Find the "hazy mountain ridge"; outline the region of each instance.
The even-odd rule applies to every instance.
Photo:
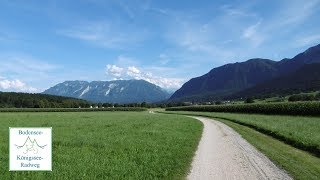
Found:
[[[170,97],[169,101],[201,101],[221,99],[232,96],[233,94],[255,86],[266,81],[297,71],[300,68],[307,64],[316,63],[320,63],[320,43],[319,45],[312,47],[290,59],[284,59],[278,62],[273,60],[256,58],[257,59],[251,59],[244,62],[238,63],[227,64],[213,69],[205,75],[199,77],[193,78],[187,82]]]
[[[94,81],[90,82],[84,81],[66,81],[62,83],[56,85],[43,92],[45,94],[57,95],[62,96],[78,98],[96,102],[121,103],[126,103],[145,102],[152,103],[161,101],[165,100],[170,96],[167,92],[158,86],[155,85],[143,80],[117,80],[113,81]]]

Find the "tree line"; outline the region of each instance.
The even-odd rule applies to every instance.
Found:
[[[0,108],[71,108],[86,107],[90,107],[91,105],[90,103],[84,100],[83,100],[72,98],[57,96],[42,94],[21,93],[11,92],[0,92]]]
[[[295,101],[313,101],[318,100],[319,102],[320,98],[320,92],[315,95],[313,94],[299,94],[291,95],[288,99],[288,101],[294,102]]]
[[[161,107],[166,107],[166,105],[158,104],[152,104],[144,102],[140,103],[119,104],[117,103],[95,103],[84,100],[68,97],[57,96],[44,94],[21,93],[11,92],[0,92],[0,108],[100,108],[107,107],[136,107],[153,108],[163,106]]]
[[[181,102],[173,102],[151,103],[145,103],[147,102],[137,103],[122,104],[114,103],[95,103],[84,100],[73,98],[58,96],[42,94],[19,93],[13,92],[0,92],[0,108],[97,108],[120,107],[132,107],[155,108],[162,108],[182,106],[187,106],[195,104],[195,103]],[[299,94],[293,95],[288,98],[288,101],[307,101],[320,100],[320,91],[316,95],[310,94]],[[225,103],[221,101],[216,101],[214,102],[210,102],[210,104],[220,105]],[[247,103],[251,103],[255,102],[253,98],[248,98],[244,101]],[[203,103],[196,103],[198,104],[209,105],[207,101]]]

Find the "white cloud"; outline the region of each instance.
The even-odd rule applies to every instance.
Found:
[[[127,73],[130,74],[140,74],[140,70],[133,66],[129,66],[131,67],[128,67],[128,69]]]
[[[106,68],[107,70],[106,74],[107,72],[107,74],[115,77],[118,78],[122,76],[122,73],[124,69],[119,67],[115,65],[112,65],[108,64]]]
[[[249,12],[245,9],[247,8],[239,7],[239,5],[235,6],[229,5],[222,5],[220,8],[224,13],[225,16],[231,16],[240,17],[238,16],[247,17],[257,17],[257,14],[250,12]],[[242,5],[244,5],[243,3]]]
[[[248,27],[243,31],[242,37],[251,41],[254,45],[254,46],[258,46],[262,43],[264,39],[261,34],[258,33],[257,30],[259,27],[261,23],[261,21],[258,22]]]
[[[302,37],[296,40],[296,44],[294,44],[298,47],[306,46],[310,46],[311,44],[316,43],[318,44],[320,40],[320,34],[313,34],[315,35],[311,35],[303,37]]]
[[[165,89],[170,90],[170,91],[175,90],[181,87],[185,80],[184,79],[176,78],[170,78],[158,76],[156,76],[149,72],[144,72],[139,68],[134,66],[124,67],[119,67],[115,65],[109,65],[111,64],[107,65],[107,70],[106,74],[110,76],[112,80],[113,79],[137,79],[137,80],[141,79],[146,81],[157,85]],[[111,72],[113,70],[116,72]]]
[[[278,18],[279,19],[277,25],[282,26],[293,25],[297,25],[305,21],[305,19],[306,19],[316,11],[319,6],[319,0],[311,0],[307,1],[288,1],[291,2],[286,4],[286,9],[282,12]]]
[[[250,26],[244,30],[243,35],[243,37],[248,38],[250,39],[256,32],[257,27],[260,25],[260,22],[259,22],[255,24]]]
[[[1,77],[0,80],[0,90],[9,91],[26,92],[36,92],[37,90],[37,89],[26,84],[20,80],[19,79],[9,80],[3,77]]]
[[[58,33],[59,34],[72,38],[81,40],[98,45],[99,46],[112,49],[125,49],[137,46],[141,42],[145,40],[148,34],[146,30],[140,29],[136,27],[131,25],[118,23],[114,22],[101,21],[101,22],[86,23],[63,30],[59,30]]]
[[[169,15],[168,10],[159,8],[148,8],[150,9],[146,9],[157,13],[164,15]]]
[[[135,13],[128,4],[121,1],[116,1],[121,8],[128,16],[129,17],[132,19],[136,18],[135,17]]]
[[[166,23],[164,36],[169,43],[175,46],[175,48],[166,50],[166,54],[174,57],[179,56],[181,61],[189,61],[186,63],[215,63],[215,65],[219,65],[236,58],[241,58],[239,54],[243,54],[238,45],[242,32],[238,30],[244,28],[243,19],[247,17],[231,17],[227,14],[212,16],[204,12],[195,12],[192,16],[187,12],[181,12],[179,13],[171,13],[170,17]],[[209,17],[204,19],[200,18],[205,14]],[[231,43],[225,43],[227,39]],[[175,57],[174,62],[178,61]]]
[[[291,1],[283,1],[272,4],[261,1],[233,2],[229,5],[225,5],[220,7],[215,15],[195,11],[191,17],[190,12],[170,13],[166,26],[166,37],[169,43],[172,43],[176,48],[170,51],[165,51],[170,53],[170,57],[174,54],[180,54],[184,55],[183,60],[193,55],[193,59],[188,60],[189,62],[205,63],[209,62],[215,65],[221,65],[227,62],[243,61],[243,60],[255,57],[272,58],[271,52],[275,52],[280,53],[281,59],[288,55],[283,53],[289,42],[296,42],[295,35],[299,33],[306,23],[304,32],[317,32],[319,28],[310,26],[310,22],[317,17],[313,16],[320,11],[319,0],[302,1],[296,0]],[[272,13],[262,11],[258,11],[259,7],[272,5]],[[307,39],[299,40],[297,44],[305,44],[309,41],[313,41],[318,37],[312,37]],[[202,17],[207,14],[206,18]]]
[[[164,53],[161,53],[159,56],[160,60],[160,64],[163,65],[165,65],[169,63],[170,59],[168,55]]]
[[[31,92],[39,92],[53,85],[53,83],[56,83],[61,73],[58,73],[57,70],[62,69],[62,66],[50,63],[46,61],[40,60],[31,56],[21,53],[5,53],[0,55],[0,63],[1,61],[0,70],[0,74],[3,74],[5,77],[0,78],[2,81],[1,89],[8,91]],[[32,81],[32,86],[28,85]],[[21,83],[25,84],[22,87]]]
[[[28,56],[22,55],[2,55],[1,57],[0,55],[0,59],[4,61],[3,63],[2,61],[0,68],[0,72],[5,72],[24,73],[42,73],[58,69],[59,67],[58,65],[52,64],[42,61],[33,58]]]
[[[128,67],[127,70],[127,75],[132,78],[137,79],[142,79],[149,82],[157,85],[165,89],[171,90],[180,88],[182,85],[184,81],[183,79],[175,78],[165,78],[160,76],[156,76],[149,72],[146,72],[146,73],[139,70],[138,68],[134,67]]]
[[[179,19],[173,23],[175,24],[170,25],[168,30],[167,37],[168,41],[180,47],[184,51],[193,55],[197,54],[202,56],[206,56],[206,59],[197,59],[197,61],[212,61],[213,59],[220,60],[230,59],[230,58],[234,57],[234,53],[225,48],[218,45],[223,41],[217,37],[219,36],[214,27],[214,23],[208,23],[204,25],[198,23],[192,20],[181,20]]]
[[[117,58],[115,63],[119,66],[130,66],[137,65],[138,63],[138,61],[137,60],[130,57],[125,56],[123,55],[119,55]]]
[[[276,10],[275,8],[271,15],[263,20],[265,20],[263,26],[260,30],[262,32],[270,39],[272,38],[274,39],[278,38],[275,36],[287,35],[299,28],[303,27],[303,23],[307,22],[312,15],[319,10],[319,0],[299,1],[301,0],[294,0],[290,1],[284,1],[278,4]],[[308,29],[304,29],[304,31],[308,31]]]

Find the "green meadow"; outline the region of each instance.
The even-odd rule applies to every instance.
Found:
[[[165,113],[208,117],[222,122],[235,130],[245,139],[268,157],[280,167],[284,169],[295,179],[314,179],[316,180],[320,178],[320,160],[319,156],[320,148],[320,117],[302,116],[274,115],[251,114],[237,113],[205,112],[177,111],[162,111],[158,110],[158,112]]]
[[[191,161],[201,136],[202,129],[202,125],[199,121],[179,115],[153,114],[146,112],[36,112],[20,112],[18,113],[10,112],[0,113],[0,179],[115,179],[183,179],[189,171]],[[9,172],[8,161],[8,127],[53,127],[53,172]]]
[[[247,126],[286,142],[289,144],[310,152],[320,156],[320,117],[302,116],[275,115],[250,114],[236,113],[207,112],[206,112],[176,111],[178,112],[171,112],[174,113],[192,115],[198,115],[210,117],[215,118],[221,118]],[[166,113],[170,113],[167,110]]]

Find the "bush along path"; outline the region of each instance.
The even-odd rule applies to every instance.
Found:
[[[245,104],[223,105],[209,105],[194,106],[176,107],[166,108],[166,111],[187,111],[210,112],[230,112],[239,113],[260,114],[283,115],[292,115],[315,116],[320,116],[320,102],[313,101],[315,102],[293,102],[275,103],[271,103],[259,104],[261,103],[253,104]]]

